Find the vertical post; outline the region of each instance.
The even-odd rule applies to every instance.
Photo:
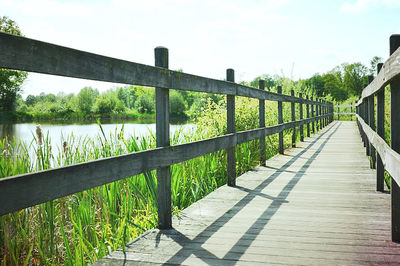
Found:
[[[227,182],[228,186],[235,186],[236,184],[236,167],[235,150],[235,146],[234,146],[227,149],[227,163],[228,177]],[[228,134],[233,133],[235,133],[235,96],[233,95],[227,95],[227,132]],[[226,73],[227,75],[226,77],[227,81],[233,82],[235,81],[234,74],[234,70],[232,69],[227,69]]]
[[[306,113],[307,119],[310,118],[310,112],[309,108],[310,106],[308,102],[307,102],[306,107]],[[310,124],[308,121],[306,125],[307,129],[307,137],[310,137]],[[307,101],[309,100],[309,96],[307,94],[306,100],[307,98]]]
[[[171,185],[170,166],[158,168],[157,171],[157,181],[158,203],[158,229],[169,229],[172,227],[171,204]],[[169,89],[161,88],[155,88],[156,112],[156,143],[157,147],[165,147],[170,146],[169,125]],[[168,49],[164,47],[155,47],[155,66],[164,68],[168,68]]]
[[[385,90],[383,87],[377,94],[377,134],[384,139],[385,137],[385,129],[384,131],[385,123],[384,125],[385,119],[385,113],[384,109],[385,99]],[[377,172],[376,170],[377,178],[377,182],[376,186],[377,190],[383,192],[384,190],[384,168],[382,160],[379,154],[377,154]],[[377,67],[377,72],[378,74],[384,64],[380,63],[379,63]]]
[[[304,129],[303,125],[300,125],[300,141],[304,142]],[[301,101],[299,105],[300,110],[299,114],[300,116],[300,120],[303,120],[303,106]],[[302,93],[300,93],[299,96],[299,98],[303,99],[302,97]]]
[[[391,147],[395,152],[400,153],[400,79],[396,79],[390,83],[391,93]],[[400,187],[392,177],[391,180],[391,198],[392,220],[392,241],[400,242]],[[400,35],[396,34],[390,36],[390,56],[400,47]]]
[[[311,96],[311,100],[313,103],[311,105],[311,117],[313,118],[312,123],[312,133],[315,134],[315,123],[314,119],[315,115],[314,110],[314,105],[315,103],[313,99],[313,96]]]
[[[322,105],[321,107],[322,100],[320,99],[318,99],[318,112],[319,120],[318,118],[319,122],[319,130],[323,129],[322,128],[322,117],[321,119],[322,111]]]
[[[337,108],[337,112],[338,122],[340,119],[340,108],[338,104]]]
[[[350,111],[351,115],[350,113],[351,119],[352,122],[353,112],[353,103],[350,103]]]
[[[371,97],[367,97],[366,99],[365,97],[364,118],[365,116],[364,120],[368,126],[369,124],[370,126],[369,109],[371,99]],[[366,152],[367,156],[371,156],[372,158],[371,150],[371,146],[368,140],[368,138],[369,137],[365,136],[366,142]],[[371,82],[370,77],[368,77],[368,84]]]
[[[282,124],[283,122],[282,104],[282,102],[280,101],[278,101],[278,124]],[[284,150],[283,135],[283,131],[279,132],[279,152],[280,154],[284,154]],[[277,93],[281,94],[282,92],[282,88],[283,87],[279,86],[277,88]]]
[[[292,101],[291,104],[291,119],[293,123],[296,119],[295,118],[295,102]],[[296,128],[294,125],[292,135],[292,147],[295,147],[296,145]],[[291,96],[295,97],[294,96],[294,90],[291,90]]]
[[[368,97],[368,120],[368,124],[371,128],[371,129],[375,131],[375,120],[374,99],[374,95],[370,95],[372,96]],[[369,143],[369,148],[371,159],[371,165],[370,165],[372,169],[375,169],[376,157],[376,153],[375,149],[371,143]],[[373,80],[373,76],[368,76],[369,82],[370,84]]]
[[[265,126],[265,100],[261,100],[260,98],[259,103],[259,126],[260,128],[264,128]],[[266,164],[266,160],[265,141],[265,136],[261,136],[263,137],[260,137],[260,164],[261,166],[265,166]],[[264,90],[265,88],[265,84],[264,80],[259,80],[259,88],[260,90]]]

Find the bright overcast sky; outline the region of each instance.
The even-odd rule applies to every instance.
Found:
[[[281,74],[294,79],[307,78],[317,72],[323,73],[344,62],[361,62],[368,65],[371,58],[376,55],[386,59],[388,54],[389,36],[394,33],[400,33],[400,0],[257,0],[251,1],[219,0],[146,0],[142,1],[118,0],[112,1],[90,0],[57,1],[43,0],[24,0],[18,1],[0,0],[0,16],[5,15],[16,21],[19,25],[23,33],[27,37],[95,53],[151,65],[154,64],[154,47],[162,45],[169,49],[171,69],[183,69],[184,72],[220,79],[225,78],[225,68],[234,68],[236,73],[236,81],[245,80],[249,81],[261,74]],[[71,92],[76,93],[84,86],[93,86],[102,91],[114,86],[114,84],[36,74],[31,73],[24,85],[23,95],[45,93]]]

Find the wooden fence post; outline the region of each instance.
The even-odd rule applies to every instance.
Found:
[[[314,98],[315,97],[311,96],[311,100],[313,103],[311,105],[311,117],[313,118],[312,123],[312,133],[315,134],[315,123],[314,119],[315,115],[314,110],[314,104],[315,106]]]
[[[282,131],[278,133],[279,137],[279,152],[280,154],[284,154],[284,148],[283,135],[283,131]],[[282,124],[283,122],[282,104],[282,102],[280,101],[278,101],[278,124]],[[282,92],[282,88],[283,87],[279,86],[277,88],[277,93],[281,94]]]
[[[368,117],[368,98],[365,98],[363,102],[363,118],[366,124],[369,124]],[[370,152],[369,145],[368,137],[364,134],[365,135],[365,139],[366,155],[369,156],[370,156]]]
[[[374,95],[371,95],[368,99],[368,124],[371,128],[371,129],[375,131],[375,118]],[[375,149],[371,143],[369,144],[369,148],[371,159],[371,163],[370,165],[372,169],[375,169],[376,157],[376,153]],[[368,76],[369,82],[370,84],[373,80],[373,76]]]
[[[158,203],[158,229],[168,229],[172,228],[171,203],[171,184],[170,167],[168,166],[157,169],[157,181]],[[157,147],[165,147],[170,146],[169,125],[169,89],[161,88],[155,88],[156,112],[156,143]],[[159,67],[168,68],[168,49],[164,47],[155,47],[155,66]]]
[[[352,121],[353,113],[353,103],[350,103],[350,110],[351,116],[350,114],[351,118],[351,122]]]
[[[295,117],[295,102],[291,102],[291,120],[294,122],[296,120]],[[292,135],[292,147],[296,147],[296,128],[294,125]],[[294,96],[294,90],[291,90],[291,96],[295,97]]]
[[[339,122],[340,118],[340,107],[338,104],[337,109],[337,115],[338,119],[337,119]]]
[[[264,128],[265,126],[265,100],[259,100],[259,126],[260,128]],[[260,164],[261,166],[265,166],[266,164],[266,159],[265,140],[265,136],[261,137],[260,138]],[[259,80],[259,89],[261,90],[265,90],[265,81],[263,80]]]
[[[300,125],[300,141],[304,142],[302,141],[304,141],[304,129],[303,125]],[[304,119],[303,118],[303,106],[301,102],[300,102],[299,106],[300,110],[299,114],[300,116],[300,120]],[[302,93],[299,93],[299,98],[303,99],[302,98]]]
[[[235,150],[235,146],[227,149],[227,167],[228,177],[227,182],[228,186],[235,186],[236,184],[236,167]],[[227,134],[234,133],[235,133],[235,96],[233,95],[227,95]],[[233,82],[235,81],[234,74],[234,70],[232,69],[227,69],[226,73],[227,75],[227,81]]]
[[[321,119],[322,111],[322,100],[320,99],[318,99],[318,115],[319,117],[318,122],[319,120],[318,130],[321,130],[322,128],[322,117]]]
[[[384,131],[385,123],[385,113],[384,109],[385,101],[385,89],[381,89],[377,94],[377,134],[384,139],[385,139],[385,129]],[[377,182],[376,187],[377,191],[379,191],[383,192],[384,190],[384,168],[382,160],[378,152],[377,157],[377,172],[376,170],[377,178]],[[380,63],[377,66],[377,74],[380,71],[383,65],[384,64]]]
[[[310,118],[310,109],[309,111],[310,104],[307,102],[306,107],[306,113],[307,119]],[[307,129],[307,137],[310,137],[310,123],[309,121],[306,125]],[[309,100],[309,96],[307,95],[306,99]]]
[[[400,79],[396,79],[390,82],[391,94],[391,147],[395,152],[400,153]],[[392,241],[400,242],[400,187],[392,177],[391,180],[391,198],[392,220]],[[400,47],[400,35],[397,34],[390,36],[390,56]]]

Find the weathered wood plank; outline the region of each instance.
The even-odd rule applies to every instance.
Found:
[[[235,186],[236,180],[236,164],[235,151],[235,147],[228,147],[226,151],[227,153],[227,182],[228,186]],[[227,95],[227,106],[226,111],[227,109],[227,134],[231,134],[236,132],[235,125],[235,95]],[[234,73],[234,69],[227,69],[226,74],[227,81],[234,82],[235,80]]]
[[[354,122],[336,122],[323,129],[322,133],[313,136],[298,144],[297,148],[286,150],[284,155],[278,155],[267,161],[268,167],[258,167],[237,178],[236,187],[223,186],[181,212],[173,221],[173,230],[151,230],[135,241],[127,245],[125,253],[120,250],[99,261],[98,265],[139,263],[206,264],[228,265],[287,264],[295,265],[324,264],[389,264],[396,265],[400,260],[400,245],[390,241],[390,195],[375,192],[375,171],[370,169]]]
[[[314,102],[287,95],[282,95],[226,81],[218,80],[165,69],[100,55],[69,48],[23,37],[0,32],[0,67],[4,68],[62,76],[118,83],[190,91],[243,96],[274,101],[313,103]]]
[[[278,124],[283,124],[283,113],[282,102],[280,101],[279,100],[277,104],[278,110]],[[279,150],[279,154],[283,154],[284,152],[284,147],[283,132],[279,132],[278,140]],[[282,92],[282,87],[280,86],[278,86],[277,89],[278,94],[281,94]]]
[[[366,98],[377,93],[390,83],[393,79],[397,78],[400,74],[400,49],[396,49],[386,61],[383,65],[382,69],[372,82],[362,91],[361,97],[357,103],[358,106]]]
[[[377,93],[377,108],[376,106],[377,112],[377,133],[381,138],[385,139],[385,90],[382,90]],[[377,157],[377,174],[376,187],[377,191],[379,191],[383,192],[384,188],[384,166],[382,162],[382,160],[378,152]],[[379,63],[377,67],[377,71],[379,74],[380,68],[381,70],[383,64]]]
[[[265,126],[265,101],[263,100],[259,100],[259,128],[264,128]],[[265,166],[266,156],[265,137],[263,136],[259,138],[260,144],[260,165]],[[261,79],[259,81],[259,88],[260,90],[264,90],[265,88],[265,81]],[[300,121],[302,118],[301,116]]]
[[[390,102],[391,109],[390,111],[391,123],[390,128],[391,126],[391,149],[399,155],[400,151],[400,79],[395,79],[390,81],[390,89],[391,93]],[[400,184],[399,179],[395,179],[395,177],[391,176],[391,198],[392,220],[392,240],[400,243]],[[400,35],[391,35],[390,38],[390,55],[392,56],[400,47]],[[400,55],[398,59],[397,64],[400,65]],[[400,168],[400,165],[396,165],[396,167]]]
[[[301,121],[292,122],[264,128],[240,132],[223,136],[190,143],[174,146],[160,148],[97,160],[64,167],[11,177],[4,178],[0,179],[0,202],[5,203],[0,205],[0,215],[32,206],[95,187],[159,168],[178,163],[210,153],[221,150],[252,140],[258,139],[263,136],[271,135],[318,118],[316,117],[312,119],[305,119]]]
[[[365,135],[375,148],[381,157],[385,170],[389,173],[396,183],[400,184],[400,154],[391,149],[383,139],[366,124],[362,118],[358,115],[356,115]]]
[[[171,197],[171,180],[170,167],[168,164],[167,166],[161,167],[157,169],[157,200],[158,222],[158,228],[163,229],[167,229],[171,228],[172,224]],[[166,147],[170,146],[169,113],[169,90],[165,88],[156,88],[155,94],[156,106],[156,143],[157,147]],[[157,47],[155,50],[155,66],[168,69],[169,65],[168,49],[164,47]]]

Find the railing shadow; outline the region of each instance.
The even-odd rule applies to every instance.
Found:
[[[179,244],[182,248],[166,261],[166,264],[182,264],[189,256],[193,255],[199,258],[205,263],[210,264],[214,264],[218,261],[227,260],[233,263],[241,257],[279,209],[282,204],[287,203],[287,198],[292,190],[304,175],[306,171],[324,147],[331,137],[337,130],[340,126],[342,122],[337,122],[316,138],[306,147],[268,177],[260,184],[256,188],[252,190],[240,186],[234,187],[248,193],[248,194],[233,206],[230,211],[225,213],[212,223],[195,237],[191,239],[184,234],[174,229],[159,231],[153,246],[157,247],[162,235],[168,238]],[[223,257],[222,259],[201,246],[208,240],[208,239],[227,223],[256,197],[261,197],[259,196],[272,200],[271,204],[267,207],[257,219]],[[276,197],[261,192],[270,184],[283,173],[293,171],[287,171],[287,169],[320,140],[324,135],[328,135],[315,151],[295,174]],[[190,249],[184,247],[190,243]]]

